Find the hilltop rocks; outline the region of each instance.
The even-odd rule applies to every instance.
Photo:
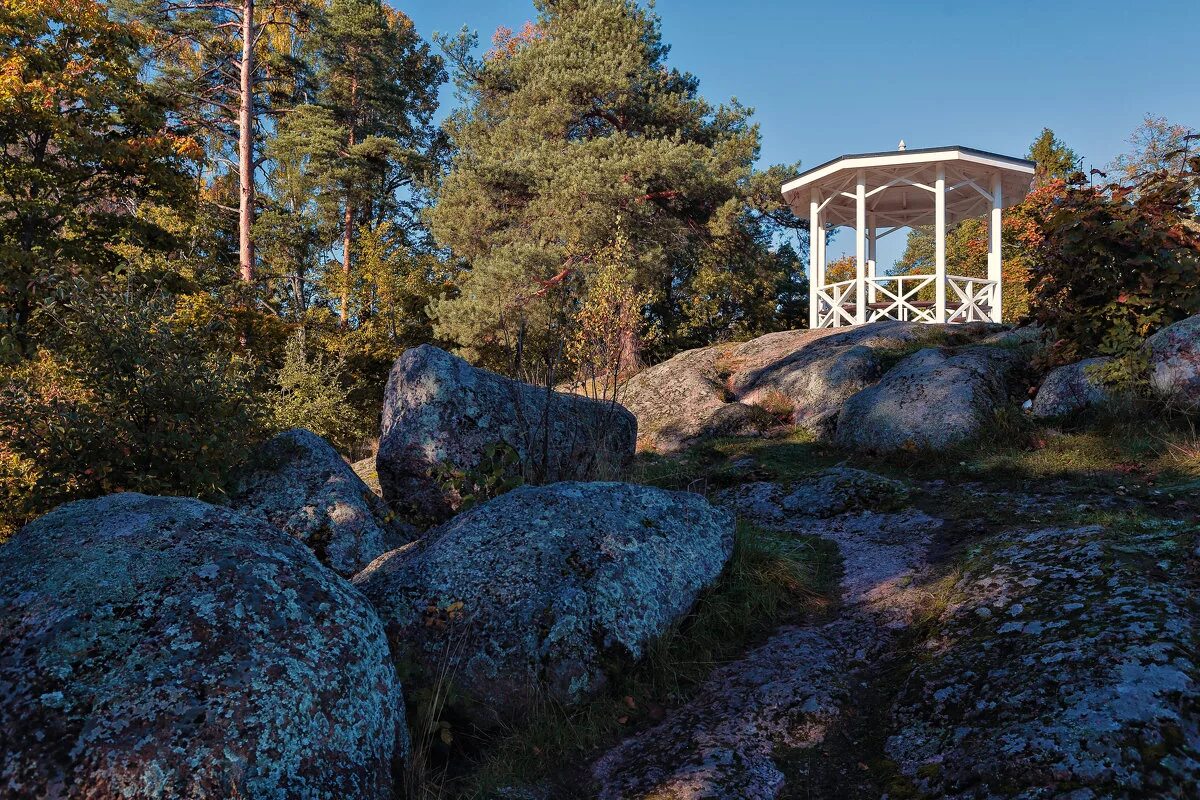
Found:
[[[250,467],[237,478],[230,502],[236,510],[267,521],[305,543],[322,562],[341,575],[349,577],[359,571],[378,556],[414,539],[414,532],[395,519],[383,502],[374,494],[328,442],[307,430],[295,429],[277,435],[266,443],[255,456]]]
[[[714,501],[760,524],[772,525],[786,519],[797,517],[826,518],[850,512],[863,511],[887,512],[899,510],[908,498],[908,492],[903,483],[867,471],[851,468],[833,467],[788,487],[773,482],[751,482],[718,492]]]
[[[714,581],[732,552],[733,518],[698,495],[627,484],[566,482],[541,487],[523,486],[455,517],[416,542],[377,560],[353,581],[372,600],[386,624],[398,657],[418,664],[428,682],[449,659],[456,686],[477,701],[476,719],[510,720],[527,712],[539,696],[570,705],[599,689],[607,681],[602,663],[613,658],[640,658],[646,645],[690,609],[699,592]]]
[[[1200,315],[1195,315],[1166,327],[1148,339],[1146,345],[1151,361],[1151,384],[1158,393],[1171,398],[1192,409],[1200,409]]]
[[[1197,693],[1196,605],[1184,562],[1196,548],[1195,532],[1157,524],[1116,531],[1097,526],[1012,533],[974,558],[954,588],[954,600],[894,707],[894,731],[886,750],[922,797],[1191,797],[1200,778],[1200,734],[1195,705]]]
[[[858,393],[846,401],[838,418],[836,440],[839,445],[872,452],[942,450],[977,436],[987,421],[1009,398],[1008,378],[1021,361],[1014,350],[983,346],[956,348],[927,348],[908,356],[887,373],[879,383]]]
[[[1097,374],[1098,369],[1112,360],[1106,357],[1084,359],[1085,360],[1056,368],[1045,377],[1033,401],[1031,412],[1034,417],[1041,418],[1062,417],[1082,410],[1099,407],[1113,398]]]
[[[463,471],[478,469],[496,447],[507,448],[525,468],[528,483],[600,477],[615,471],[633,456],[637,430],[637,419],[621,405],[546,390],[470,366],[467,362],[427,344],[406,351],[394,364],[387,384],[377,466],[384,498],[393,506],[424,520],[439,521],[453,513],[462,499],[452,481],[440,480],[436,470],[448,468]]]
[[[946,326],[890,321],[849,328],[787,331],[768,334],[741,344],[726,344],[686,352],[633,376],[622,389],[621,400],[637,416],[639,427],[638,449],[674,453],[708,436],[759,434],[779,425],[779,417],[822,436],[831,436],[845,400],[878,381],[893,361],[895,352],[911,351],[923,342],[947,340],[970,341],[995,331],[999,326],[981,324]],[[766,409],[771,411],[750,419],[744,412],[734,416],[743,423],[737,431],[721,422],[732,406]]]
[[[27,526],[0,549],[0,786],[11,797],[266,798],[391,797],[394,758],[407,754],[407,740],[400,689],[380,622],[362,595],[323,567],[302,543],[268,524],[190,499],[121,494],[65,505]]]

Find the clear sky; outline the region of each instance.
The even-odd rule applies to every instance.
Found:
[[[1125,140],[1147,112],[1200,128],[1200,0],[953,0],[880,2],[876,0],[738,0],[658,0],[665,40],[671,45],[670,64],[698,75],[702,94],[714,104],[732,97],[755,109],[762,136],[761,164],[801,161],[807,168],[845,153],[893,149],[902,137],[910,148],[956,144],[1021,156],[1044,125],[1050,127],[1092,165],[1103,166],[1126,148]],[[535,15],[529,0],[388,0],[410,16],[423,36],[456,31],[464,25],[478,32],[485,47],[497,25],[516,28]],[[452,92],[444,91],[444,104],[454,103]]]

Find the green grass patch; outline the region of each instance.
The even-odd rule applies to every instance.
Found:
[[[486,798],[505,787],[547,783],[560,794],[586,793],[587,766],[607,748],[637,730],[657,723],[669,709],[693,697],[713,668],[737,658],[781,625],[823,615],[828,609],[827,593],[835,586],[840,567],[835,547],[818,539],[768,531],[740,522],[735,533],[733,554],[717,583],[701,596],[691,613],[652,645],[638,663],[611,663],[609,688],[587,704],[570,708],[546,700],[527,722],[465,740],[448,754],[449,764],[431,760],[424,786],[410,787],[411,797]]]

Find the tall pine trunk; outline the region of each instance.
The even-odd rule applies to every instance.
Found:
[[[342,266],[343,278],[341,291],[340,320],[343,326],[348,326],[349,306],[349,295],[351,271],[351,254],[354,224],[353,186],[347,184],[344,217],[343,258]],[[356,72],[351,78],[350,101],[350,113],[347,152],[352,151],[356,143],[357,101],[358,78]]]
[[[254,79],[254,61],[255,13],[254,0],[242,0],[242,52],[240,76],[240,104],[238,120],[239,134],[238,148],[239,164],[239,262],[241,279],[246,282],[253,281],[254,265],[254,244],[251,233],[254,220],[255,186],[254,181]]]

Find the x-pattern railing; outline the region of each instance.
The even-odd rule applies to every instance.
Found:
[[[855,278],[827,285],[822,289],[818,289],[818,297],[821,302],[818,317],[818,327],[840,327],[844,318],[845,324],[852,325],[856,323],[855,317],[845,306],[851,304],[855,301],[855,293],[856,283]]]
[[[935,275],[897,275],[895,276],[878,276],[867,280],[868,287],[874,286],[877,294],[886,297],[890,303],[885,308],[871,309],[868,322],[886,319],[906,321],[931,322],[935,320],[935,310],[931,307],[922,307],[914,305],[921,290],[933,284]],[[894,283],[894,292],[887,284]]]
[[[947,322],[973,322],[990,320],[989,308],[992,304],[995,282],[985,279],[948,275],[946,282],[957,296],[960,306],[947,315]]]

